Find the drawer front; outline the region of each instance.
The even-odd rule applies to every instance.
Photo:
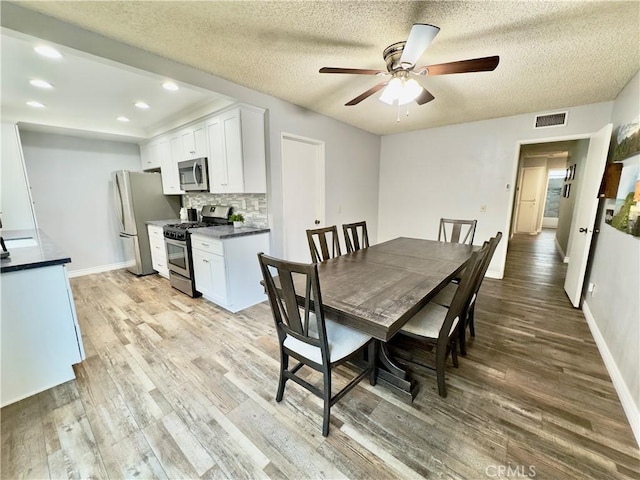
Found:
[[[224,255],[223,242],[219,240],[205,237],[200,237],[192,235],[191,238],[192,248],[203,250],[209,253],[220,255]]]
[[[153,225],[148,225],[148,229],[150,241],[157,239],[163,242],[164,242],[163,230],[162,227],[152,226]]]
[[[166,249],[164,239],[149,238],[149,243],[152,254],[159,252],[162,256],[166,256],[166,252],[165,254]]]

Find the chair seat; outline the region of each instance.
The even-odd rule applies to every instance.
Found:
[[[418,312],[401,328],[401,332],[407,333],[427,338],[437,339],[441,328],[448,312],[448,308],[432,302],[430,302]],[[456,317],[453,322],[449,334],[450,335],[454,332],[460,318]]]
[[[325,317],[325,326],[330,354],[329,362],[334,363],[352,354],[370,341],[372,337],[353,329],[331,320]],[[288,335],[284,342],[284,346],[288,349],[318,364],[322,364],[321,349],[308,344]],[[317,322],[314,314],[310,313],[309,324],[310,335],[318,339]]]
[[[450,306],[456,291],[459,285],[454,283],[450,283],[444,287],[431,301],[437,304],[446,307]],[[470,301],[470,306],[473,305],[476,299],[476,294],[474,293]]]

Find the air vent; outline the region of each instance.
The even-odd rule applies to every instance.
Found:
[[[559,112],[548,114],[543,115],[539,115],[535,117],[535,123],[534,128],[542,128],[553,127],[566,126],[567,122],[567,111],[563,112]]]

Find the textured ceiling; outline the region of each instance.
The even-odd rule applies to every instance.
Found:
[[[114,39],[216,75],[375,133],[385,134],[606,101],[613,99],[640,67],[640,3],[635,1],[613,2],[544,2],[532,1],[510,2],[410,2],[326,1],[142,2],[69,2],[52,1],[46,2],[20,2],[21,6],[33,9]],[[426,65],[499,54],[500,64],[495,71],[422,78],[421,82],[436,98],[423,106],[411,104],[408,118],[402,106],[398,124],[396,108],[380,102],[376,95],[351,108],[343,104],[380,81],[374,76],[318,74],[322,66],[385,69],[382,51],[392,43],[406,39],[413,23],[431,23],[442,30],[417,64]]]

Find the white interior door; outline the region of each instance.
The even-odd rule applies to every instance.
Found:
[[[324,142],[283,134],[282,139],[283,210],[284,230],[284,256],[286,260],[308,263],[312,262],[306,236],[306,230],[324,226]]]
[[[519,195],[517,216],[516,220],[515,233],[533,233],[537,232],[537,224],[540,211],[541,197],[540,199],[541,184],[544,179],[546,169],[543,167],[526,167],[521,169],[521,178],[519,190]]]
[[[598,206],[598,191],[605,168],[612,130],[612,124],[608,124],[602,129],[591,136],[585,164],[580,166],[583,170],[582,178],[578,189],[575,206],[575,215],[571,227],[574,230],[569,247],[570,257],[564,287],[569,298],[575,307],[579,307],[589,253]]]

